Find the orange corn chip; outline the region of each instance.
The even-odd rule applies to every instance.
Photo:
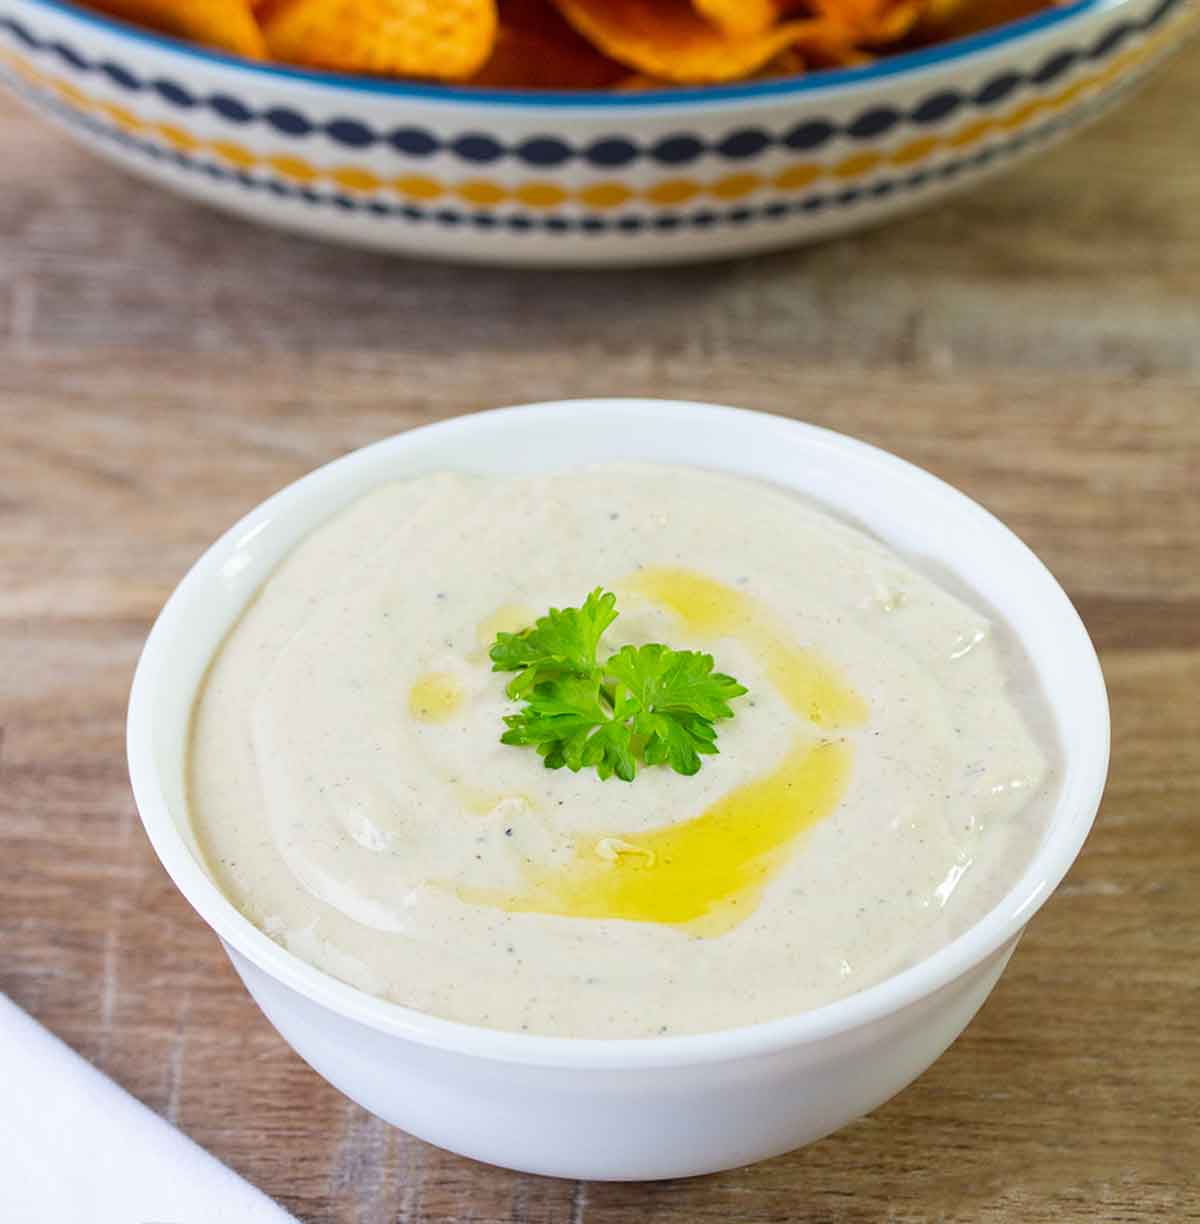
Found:
[[[634,73],[622,77],[613,87],[614,92],[623,93],[635,93],[668,87],[670,83],[657,78],[653,78],[644,74]]]
[[[703,84],[732,81],[753,73],[807,31],[812,22],[786,22],[751,37],[732,38],[696,14],[689,0],[555,0],[563,14],[580,33],[608,55],[641,73],[675,83]]]
[[[150,26],[172,35],[199,42],[249,58],[265,58],[266,50],[263,38],[253,16],[250,0],[95,0],[95,7],[115,17]]]
[[[731,38],[753,37],[769,29],[780,17],[780,7],[776,0],[692,0],[693,6],[700,15]]]
[[[1002,24],[1024,18],[1045,8],[1045,0],[957,0],[929,0],[918,24],[918,32],[924,41],[961,37]]]
[[[964,7],[965,0],[926,0],[921,7],[920,25],[939,25],[949,20],[960,9]],[[979,8],[984,6],[970,3],[969,8]],[[1028,0],[1022,1],[1028,4]]]
[[[848,67],[870,62],[873,56],[863,48],[863,39],[861,35],[843,22],[831,19],[808,22],[809,27],[796,41],[794,48],[803,58],[810,68]]]
[[[273,56],[289,62],[346,71],[464,80],[479,70],[491,53],[497,30],[496,0],[278,0],[266,7],[262,22],[268,49]]]
[[[926,0],[812,0],[812,7],[816,14],[832,22],[840,22],[846,26],[850,39],[857,44],[882,45],[899,40],[911,30],[927,5]]]
[[[500,27],[491,55],[481,69],[466,83],[480,86],[505,88],[586,89],[611,87],[627,75],[626,69],[597,50],[571,27],[548,0],[500,0],[499,13]]]
[[[753,79],[773,79],[799,76],[816,69],[851,67],[869,63],[873,57],[848,43],[843,28],[820,33],[816,31],[799,46],[789,47],[766,64]]]
[[[770,79],[780,77],[801,75],[808,69],[808,63],[804,54],[797,47],[788,47],[777,54],[760,69],[757,75],[758,79]]]

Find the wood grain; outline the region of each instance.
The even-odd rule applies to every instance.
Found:
[[[247,226],[142,187],[0,102],[0,913],[0,987],[160,1113],[312,1224],[568,1224],[808,1221],[1200,1221],[1200,888],[1200,163],[1194,147],[1200,92],[1200,45],[1191,47],[1127,107],[1058,152],[923,217],[810,251],[668,273],[513,273],[419,265],[318,246]],[[1114,769],[1099,823],[1069,879],[1033,924],[996,994],[958,1044],[915,1085],[871,1117],[808,1149],[734,1174],[643,1187],[570,1184],[497,1171],[436,1151],[376,1121],[337,1095],[292,1055],[246,997],[214,940],[160,870],[138,826],[124,771],[122,720],[130,675],[147,626],[173,583],[213,536],[269,492],[326,459],[400,429],[503,402],[621,392],[710,399],[806,418],[882,444],[948,478],[1007,519],[1057,572],[1100,644],[1114,709]]]

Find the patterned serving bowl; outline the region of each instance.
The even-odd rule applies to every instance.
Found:
[[[250,63],[133,28],[56,0],[0,0],[0,74],[23,99],[102,155],[184,194],[259,220],[330,239],[404,253],[513,264],[643,264],[724,257],[805,242],[876,223],[981,179],[1067,134],[1111,105],[1182,40],[1200,12],[1200,0],[1082,0],[971,38],[882,60],[872,66],[788,80],[638,94],[540,93],[427,86]]]

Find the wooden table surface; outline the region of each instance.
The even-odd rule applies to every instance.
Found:
[[[315,245],[226,219],[140,185],[0,101],[0,804],[0,987],[132,1092],[311,1224],[857,1221],[1200,1221],[1200,429],[1200,45],[1194,44],[1125,108],[1063,148],[938,210],[859,238],[724,266],[638,273],[519,273],[419,265]],[[186,566],[220,530],[278,486],[352,447],[449,414],[537,398],[628,393],[712,399],[817,421],[890,448],[955,483],[1005,518],[1044,557],[1075,599],[1101,650],[1114,708],[1112,780],[1096,828],[1069,879],[1033,923],[999,988],[963,1038],[917,1083],[874,1114],[806,1150],[728,1175],[649,1185],[580,1185],[493,1170],[433,1149],[380,1123],[338,1095],[292,1054],[249,1001],[214,939],[160,869],[138,825],[125,774],[122,725],[130,674],[149,622]]]

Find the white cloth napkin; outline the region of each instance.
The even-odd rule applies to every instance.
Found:
[[[125,1092],[0,993],[0,1220],[5,1224],[297,1224],[295,1218]]]

